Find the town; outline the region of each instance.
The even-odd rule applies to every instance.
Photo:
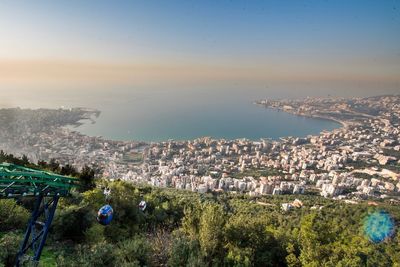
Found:
[[[98,111],[82,109],[36,110],[8,109],[0,110],[0,149],[16,155],[25,155],[34,162],[41,160],[57,160],[61,165],[69,164],[79,168],[88,165],[99,170],[98,176],[110,179],[118,179],[160,187],[170,187],[202,193],[215,192],[245,193],[252,196],[290,194],[311,194],[349,201],[376,198],[398,201],[400,189],[400,95],[363,98],[308,98],[300,100],[260,100],[255,103],[262,108],[271,108],[298,115],[333,120],[341,123],[343,127],[330,131],[324,131],[315,136],[297,137],[283,137],[279,140],[263,139],[255,141],[245,139],[231,140],[216,139],[205,137],[194,140],[180,141],[171,140],[163,142],[151,143],[107,140],[101,137],[92,137],[84,135],[67,126],[78,125],[84,120],[94,120],[92,115],[99,116]]]

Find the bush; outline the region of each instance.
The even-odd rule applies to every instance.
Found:
[[[15,200],[9,199],[2,199],[0,202],[0,232],[3,232],[17,229],[21,230],[25,229],[27,223],[30,215],[28,211],[23,207],[17,204]]]
[[[105,241],[104,232],[105,227],[99,224],[95,224],[89,228],[84,234],[85,234],[85,242],[88,244],[93,245],[99,243],[101,243]]]
[[[84,241],[85,237],[85,233],[88,228],[96,221],[94,211],[93,211],[86,207],[81,207],[74,205],[72,205],[64,209],[56,212],[53,224],[53,228],[54,236],[56,240],[64,240],[66,239],[78,242]]]
[[[91,247],[89,246],[77,246],[77,266],[89,267],[93,267],[102,266],[106,267],[121,266],[117,264],[116,249],[114,245],[103,242]]]
[[[148,265],[149,261],[150,249],[151,251],[149,244],[144,236],[135,236],[134,238],[118,243],[118,249],[116,253],[118,260],[118,266],[141,266]]]
[[[183,233],[182,231],[178,230],[173,233],[173,238],[170,249],[168,262],[168,266],[202,266],[206,265],[202,261],[202,255],[200,255],[200,248],[199,244],[197,240],[192,240]]]
[[[151,252],[152,256],[151,258],[152,266],[166,266],[166,264],[168,260],[170,247],[171,247],[171,233],[165,229],[159,228],[147,235],[147,239],[148,241],[151,245]]]
[[[267,229],[267,223],[265,219],[261,217],[254,217],[243,214],[238,215],[230,217],[230,218],[225,227],[225,246],[228,250],[227,261],[231,265],[249,266],[250,262],[256,266],[261,266],[266,262],[280,262],[286,256],[286,252],[281,250],[279,244],[272,234]],[[283,265],[282,261],[279,265]]]
[[[20,243],[22,236],[14,232],[10,232],[3,236],[0,240],[0,264],[5,264],[3,265],[7,267],[10,266],[14,266],[16,260],[16,256],[18,252]]]

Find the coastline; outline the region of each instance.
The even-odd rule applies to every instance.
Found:
[[[332,121],[341,125],[342,126],[338,128],[347,128],[352,124],[346,121],[337,119],[332,117],[326,116],[321,115],[309,114],[300,113],[292,112],[279,108],[270,107],[266,106],[265,105],[260,103],[254,102],[254,104],[261,106],[261,107],[273,110],[275,110],[287,113],[293,115],[301,117],[311,118],[315,119],[319,119],[328,121]]]
[[[358,100],[358,98],[352,98],[346,99],[342,98],[338,99],[332,98],[308,98],[301,100],[285,100],[287,99],[279,100],[273,100],[267,99],[255,101],[254,103],[268,109],[277,110],[298,116],[327,120],[339,123],[343,128],[347,129],[352,126],[358,125],[362,125],[365,121],[378,118],[379,108],[373,107],[371,111],[368,112],[364,110],[357,110],[357,107],[352,107],[351,103]],[[385,95],[383,96],[368,97],[363,99],[365,101],[373,100],[376,98],[383,98],[398,97],[395,95]],[[375,112],[377,114],[370,114]]]
[[[339,128],[348,128],[351,124],[345,121],[330,117],[327,116],[317,115],[304,114],[290,113],[291,114],[298,116],[312,118],[320,119],[324,120],[331,121],[335,122],[341,125],[343,126]]]
[[[126,141],[130,141],[150,143],[162,143],[171,140],[182,142],[192,141],[201,138],[210,138],[216,140],[240,140],[245,139],[253,142],[257,142],[264,139],[268,139],[277,141],[284,137],[295,136],[293,137],[303,138],[309,135],[319,135],[320,132],[325,131],[330,131],[341,128],[344,124],[344,122],[340,122],[329,118],[297,114],[286,112],[287,116],[279,115],[276,110],[271,110],[273,115],[266,114],[265,118],[268,125],[273,125],[274,121],[270,120],[277,118],[280,124],[279,118],[283,117],[283,119],[288,118],[288,122],[295,121],[297,125],[296,127],[286,127],[285,124],[280,126],[281,130],[275,131],[273,126],[268,127],[272,129],[263,130],[263,132],[258,130],[257,136],[246,135],[246,134],[230,137],[229,133],[225,136],[223,131],[218,135],[214,135],[206,132],[206,130],[204,135],[192,136],[190,132],[185,136],[166,136],[161,133],[161,138],[157,138],[153,139],[149,138],[141,138],[143,134],[140,134],[135,137],[122,134],[121,136],[108,133],[108,135],[103,135],[101,130],[105,127],[104,121],[98,126],[90,126],[90,124],[95,124],[99,122],[87,121],[85,120],[81,122],[84,127],[80,128],[81,124],[75,127],[66,127],[74,131],[77,131],[85,135],[92,136],[101,136],[106,139],[125,142]],[[295,117],[304,117],[311,120],[305,121],[296,119]],[[262,125],[259,117],[256,123]],[[264,119],[264,113],[261,113],[261,119]],[[254,109],[258,109],[262,108],[257,105]],[[311,127],[306,127],[309,123]],[[306,126],[302,124],[306,122]],[[278,114],[276,118],[275,113]],[[317,121],[319,120],[323,123]]]

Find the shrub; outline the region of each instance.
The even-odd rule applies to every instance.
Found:
[[[89,246],[77,246],[77,261],[78,265],[76,266],[89,267],[102,266],[106,267],[121,266],[117,264],[116,249],[114,245],[107,243],[103,242],[95,245],[91,247]]]
[[[93,211],[86,207],[81,207],[74,205],[72,205],[64,209],[56,212],[53,224],[53,230],[55,239],[62,240],[66,239],[71,240],[78,242],[84,241],[85,237],[85,232],[96,220],[94,211]]]
[[[200,254],[200,247],[198,241],[192,240],[183,233],[182,231],[178,230],[173,233],[173,237],[170,249],[168,262],[168,266],[204,266],[204,262],[202,262],[202,258],[203,258]]]
[[[116,252],[118,259],[118,266],[137,266],[137,264],[140,266],[148,265],[150,252],[150,248],[149,244],[144,236],[137,235],[133,238],[119,243],[118,248]]]
[[[17,204],[15,200],[9,199],[2,199],[0,202],[0,232],[2,232],[19,229],[21,230],[24,229],[28,221],[30,215],[28,211],[23,207]]]
[[[14,232],[9,232],[0,239],[0,264],[2,263],[5,267],[11,266],[9,267],[14,266],[16,258],[17,253],[18,253],[20,242],[22,238],[20,235]]]

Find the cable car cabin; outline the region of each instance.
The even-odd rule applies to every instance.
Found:
[[[143,211],[146,209],[147,205],[147,204],[143,199],[139,204],[139,208],[142,212]]]
[[[110,205],[106,205],[102,207],[101,207],[98,212],[97,216],[97,220],[100,224],[105,225],[106,225],[110,224],[113,218],[113,210],[111,206]]]

